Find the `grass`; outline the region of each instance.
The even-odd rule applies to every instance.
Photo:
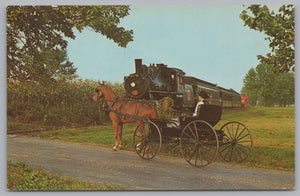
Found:
[[[283,170],[286,171],[295,171],[295,108],[265,107],[257,107],[251,108],[245,111],[225,114],[220,122],[215,126],[219,129],[221,125],[227,122],[236,120],[241,122],[246,125],[251,132],[253,139],[253,148],[252,152],[246,161],[240,164],[255,167]]]
[[[29,131],[40,130],[44,130],[45,128],[46,127],[37,124],[31,123],[26,123],[20,122],[16,119],[14,119],[10,117],[8,117],[7,122],[7,132],[12,133],[20,133]]]
[[[102,185],[96,185],[91,183],[87,181],[78,180],[68,177],[54,175],[47,171],[41,168],[37,169],[32,168],[25,163],[19,161],[15,163],[8,161],[7,164],[7,189],[15,191],[64,191],[87,190],[124,190],[124,188],[118,186],[114,186],[106,184]]]
[[[240,165],[288,171],[295,171],[295,108],[282,108],[256,107],[241,111],[227,112],[223,114],[222,119],[214,128],[217,129],[227,122],[232,121],[239,121],[246,125],[251,132],[253,139],[253,150],[249,158],[240,164]],[[68,142],[110,147],[114,142],[114,132],[112,126],[93,126],[95,127],[81,128],[64,128],[57,130],[43,132],[37,137],[48,139],[58,140]],[[133,150],[133,135],[136,125],[134,124],[125,124],[123,130],[123,147],[127,150]],[[175,156],[180,156],[178,146],[163,146],[160,153]],[[217,161],[222,161],[219,157]]]
[[[38,136],[38,137],[46,139],[57,140],[74,143],[80,143],[92,145],[101,146],[111,147],[114,143],[114,130],[112,126],[108,125],[106,126],[98,126],[88,127],[83,129],[73,128],[64,128],[56,130],[50,131],[41,132]],[[123,148],[128,150],[133,148],[132,140],[136,124],[125,124],[123,128]]]
[[[216,127],[218,128],[226,122],[235,120],[241,122],[246,125],[251,132],[255,145],[255,146],[274,147],[290,148],[294,148],[295,144],[295,108],[277,108],[259,107],[256,108],[251,108],[245,111],[241,112],[231,113],[223,115],[222,120],[218,123]]]

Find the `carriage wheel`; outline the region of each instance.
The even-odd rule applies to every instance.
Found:
[[[230,162],[234,162],[238,163],[243,161],[248,157],[252,150],[252,148],[253,142],[252,137],[247,127],[243,124],[239,122],[229,122],[222,126],[220,130],[222,133],[220,144],[219,151],[220,156],[226,161]]]
[[[208,165],[215,160],[218,150],[218,139],[217,135],[215,131],[211,125],[204,121],[199,120],[195,120],[187,124],[183,129],[181,133],[180,140],[180,149],[182,155],[189,164],[198,167],[203,167]]]
[[[149,160],[155,157],[159,151],[161,146],[162,140],[161,133],[157,125],[150,121],[148,122],[144,122],[137,126],[137,127],[134,133],[134,137],[133,139],[135,151],[141,158]]]

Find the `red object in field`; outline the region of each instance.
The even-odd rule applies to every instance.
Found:
[[[247,108],[248,106],[248,100],[247,96],[243,95],[241,95],[241,107]]]

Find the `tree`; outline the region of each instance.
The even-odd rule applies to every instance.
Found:
[[[285,5],[281,6],[279,10],[275,12],[270,10],[267,6],[256,5],[252,5],[243,10],[239,17],[244,21],[244,25],[249,27],[251,29],[257,30],[264,33],[269,37],[265,39],[270,41],[269,47],[273,50],[265,56],[259,55],[257,56],[261,64],[268,64],[273,65],[273,71],[278,72],[282,72],[295,71],[295,13],[295,9],[293,5]]]
[[[290,105],[295,103],[295,75],[292,73],[283,73],[285,74],[280,74],[277,79],[277,82],[275,88],[278,91],[276,92],[277,98],[276,96],[277,103],[278,105],[283,106]]]
[[[257,94],[259,99],[258,100],[261,105],[268,106],[273,106],[276,102],[276,92],[274,84],[278,83],[277,82],[276,74],[272,71],[271,72],[272,66],[273,65],[266,65],[260,64],[256,67],[257,79],[256,83],[257,83],[259,88],[258,89]]]
[[[23,67],[23,71],[27,77],[23,77],[23,80],[18,78],[19,81],[30,80],[40,83],[44,85],[56,85],[55,82],[60,80],[64,81],[67,79],[73,79],[76,77],[75,73],[77,69],[73,67],[73,63],[70,62],[67,57],[67,53],[65,49],[51,48],[53,49],[44,49],[33,56],[25,55],[23,56],[22,61],[26,66]]]
[[[117,27],[121,19],[129,14],[129,6],[7,6],[7,80],[12,79],[20,81],[35,80],[38,78],[53,78],[64,75],[69,76],[75,73],[76,70],[66,57],[66,52],[67,42],[64,38],[69,38],[76,39],[73,30],[76,28],[80,33],[85,28],[89,28],[96,32],[101,34],[112,40],[120,46],[125,47],[129,42],[133,40],[133,30],[126,30],[122,27]]]
[[[272,71],[273,65],[267,65],[259,64],[255,69],[251,68],[246,75],[244,79],[244,84],[242,90],[242,94],[248,95],[249,105],[256,105],[273,106],[276,104],[282,106],[290,105],[294,103],[294,93],[295,95],[294,86],[295,81],[294,77],[294,73],[275,73]]]
[[[240,94],[247,95],[248,99],[249,106],[250,105],[256,105],[258,101],[258,88],[259,90],[257,74],[254,68],[251,68],[246,75],[243,81],[244,84]]]

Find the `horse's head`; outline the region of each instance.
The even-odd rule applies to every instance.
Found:
[[[102,87],[104,85],[104,81],[102,84],[99,82],[98,81],[99,86],[95,89],[95,93],[93,97],[92,98],[94,102],[99,102],[100,98],[104,97],[103,96]]]

